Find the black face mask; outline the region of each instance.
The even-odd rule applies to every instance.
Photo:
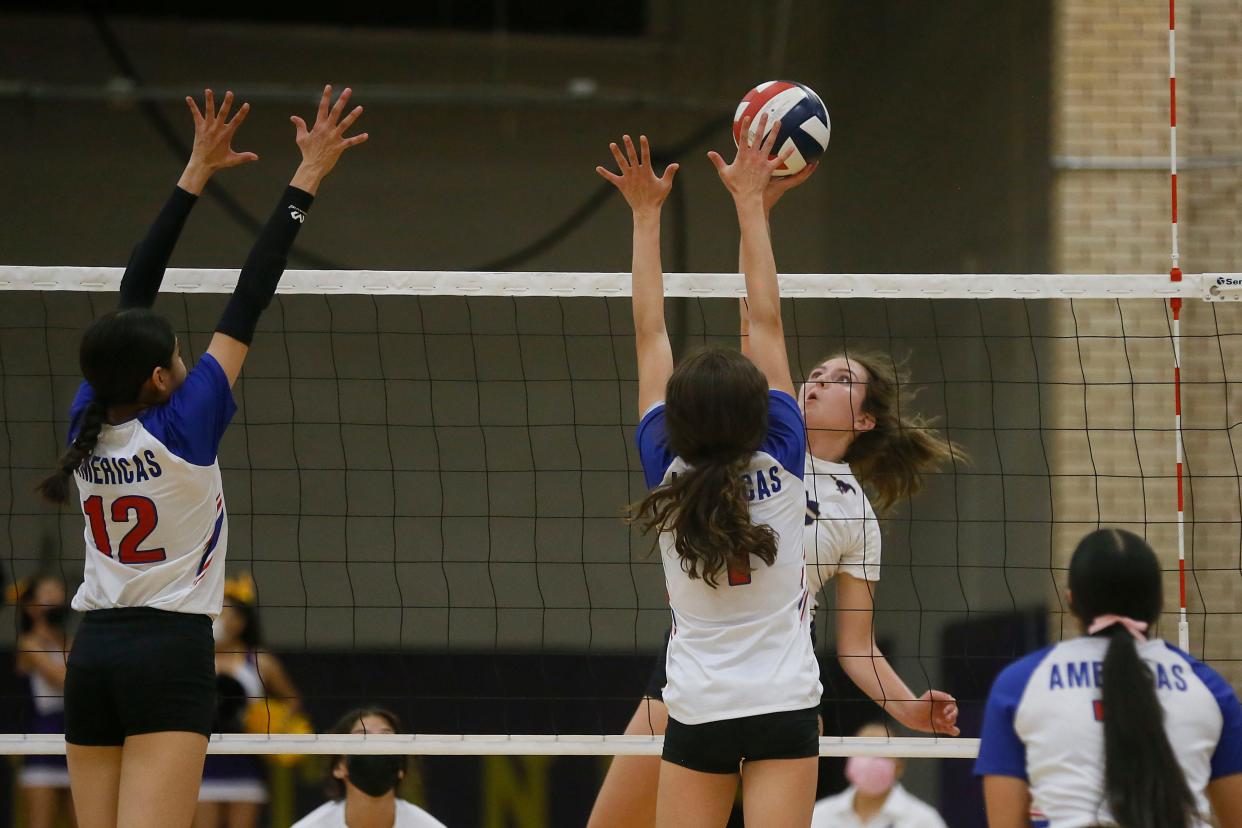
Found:
[[[404,757],[383,755],[365,755],[363,756],[347,756],[345,761],[349,782],[370,797],[379,797],[386,795],[398,785]]]
[[[44,619],[49,625],[59,628],[63,628],[68,615],[68,608],[61,606],[57,606],[49,609],[44,613]]]

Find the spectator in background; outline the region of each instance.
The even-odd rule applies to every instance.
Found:
[[[816,802],[810,828],[945,828],[945,824],[936,810],[908,792],[898,783],[906,767],[903,759],[855,756],[848,759],[844,772],[851,785],[843,792]],[[882,723],[864,725],[856,735],[866,737],[885,737],[890,734]]]
[[[441,822],[417,806],[397,797],[396,790],[408,770],[408,757],[381,755],[333,756],[328,767],[326,787],[330,800],[296,823],[292,828],[413,828],[446,828]],[[388,734],[408,732],[396,714],[376,707],[367,707],[348,712],[331,731],[338,734]]]
[[[279,660],[263,648],[254,582],[247,574],[225,580],[223,609],[213,624],[217,681],[217,715],[215,726],[217,732],[280,732],[279,728],[267,726],[268,707],[274,707],[272,718],[277,718],[277,709],[286,715],[301,708],[299,696]],[[206,759],[193,828],[256,828],[263,807],[268,800],[267,774],[263,757],[246,755],[208,755]],[[256,718],[261,720],[261,727],[249,727]]]
[[[19,629],[16,656],[16,672],[27,681],[33,705],[33,715],[29,730],[34,733],[63,734],[65,727],[63,691],[66,673],[66,657],[71,644],[65,628],[68,613],[66,587],[62,578],[47,573],[24,582],[18,580],[9,594],[18,611]],[[27,756],[17,780],[25,800],[28,827],[33,828],[52,828],[62,810],[71,825],[75,824],[66,760],[63,755]]]

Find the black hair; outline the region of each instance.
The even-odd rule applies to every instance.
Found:
[[[61,505],[67,501],[70,475],[92,455],[109,408],[136,402],[146,381],[156,367],[171,368],[176,345],[176,337],[171,325],[165,318],[144,307],[112,311],[94,321],[84,332],[79,349],[79,361],[82,374],[90,384],[93,397],[76,422],[70,424],[70,433],[76,435],[68,448],[57,461],[56,469],[36,487],[47,501]]]
[[[1154,675],[1139,655],[1134,637],[1123,624],[1115,624],[1095,634],[1109,639],[1101,673],[1105,766],[1105,796],[1115,821],[1126,828],[1188,828],[1195,823],[1196,803],[1164,729],[1164,712],[1156,693]],[[1154,551],[1141,537],[1120,529],[1100,529],[1089,534],[1080,541],[1071,559],[1068,582],[1073,612],[1086,626],[1102,615],[1117,615],[1154,625],[1162,609],[1162,573]]]
[[[775,561],[778,545],[775,533],[769,525],[752,523],[743,473],[753,454],[761,445],[768,431],[768,381],[755,365],[742,354],[728,349],[708,348],[681,361],[668,381],[665,414],[668,448],[690,466],[666,484],[653,489],[642,502],[630,507],[630,522],[640,522],[642,530],[672,531],[681,567],[691,579],[700,578],[714,589],[722,572],[749,572],[752,553],[769,566]]]
[[[356,724],[367,717],[375,717],[383,719],[388,723],[394,733],[408,733],[406,726],[398,715],[386,709],[375,706],[366,706],[351,710],[339,719],[329,732],[333,734],[350,734]],[[333,772],[337,765],[346,758],[342,755],[330,756],[326,770],[324,782],[325,793],[330,799],[337,800],[343,799],[347,793],[345,781],[334,777]],[[403,756],[401,760],[401,769],[403,773],[408,771],[409,757]]]
[[[247,650],[256,650],[262,647],[262,638],[260,620],[260,614],[256,605],[252,603],[240,601],[226,605],[240,614],[243,620],[243,628],[240,638]]]

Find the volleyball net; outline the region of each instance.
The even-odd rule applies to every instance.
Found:
[[[417,735],[239,734],[214,737],[210,750],[219,753],[659,754],[659,737],[619,737],[662,644],[669,617],[660,560],[620,515],[645,492],[632,438],[638,415],[628,274],[290,271],[263,321],[234,394],[240,407],[219,451],[230,523],[228,573],[249,573],[267,649],[304,658],[290,671],[319,732],[354,701],[401,710]],[[932,686],[958,695],[967,737],[996,669],[1040,643],[1078,634],[1062,598],[1068,556],[1080,536],[1103,525],[1127,528],[1149,539],[1166,568],[1166,613],[1158,632],[1176,643],[1183,611],[1191,650],[1233,679],[1241,678],[1242,514],[1237,426],[1242,412],[1242,274],[1132,275],[785,274],[780,278],[791,365],[799,378],[831,355],[866,349],[905,365],[918,392],[914,405],[970,456],[931,475],[924,493],[881,516],[883,551],[874,624],[890,662],[916,693]],[[78,385],[77,343],[87,323],[114,306],[120,269],[0,267],[0,383],[7,576],[18,579],[52,567],[74,588],[81,578],[82,515],[40,504],[32,489],[64,444],[69,403]],[[738,345],[738,274],[671,274],[666,277],[670,334],[678,356],[703,345]],[[156,309],[173,320],[188,364],[203,352],[237,274],[233,270],[170,270]],[[852,739],[842,709],[879,711],[844,679],[825,673],[825,755],[973,756],[973,738]],[[63,738],[26,732],[14,715],[0,753],[63,752]],[[817,647],[826,666],[834,661],[832,585],[818,612]]]

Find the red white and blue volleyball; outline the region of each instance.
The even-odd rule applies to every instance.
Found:
[[[767,137],[758,135],[759,121],[762,114],[768,114],[767,124],[769,128],[779,120],[780,129],[773,148],[773,157],[778,156],[792,145],[793,153],[775,173],[775,177],[795,174],[820,157],[826,149],[830,139],[831,123],[826,108],[817,93],[805,84],[789,81],[774,80],[761,83],[748,92],[736,109],[733,124],[734,145],[739,145],[742,121],[750,116],[749,138],[752,143]]]

